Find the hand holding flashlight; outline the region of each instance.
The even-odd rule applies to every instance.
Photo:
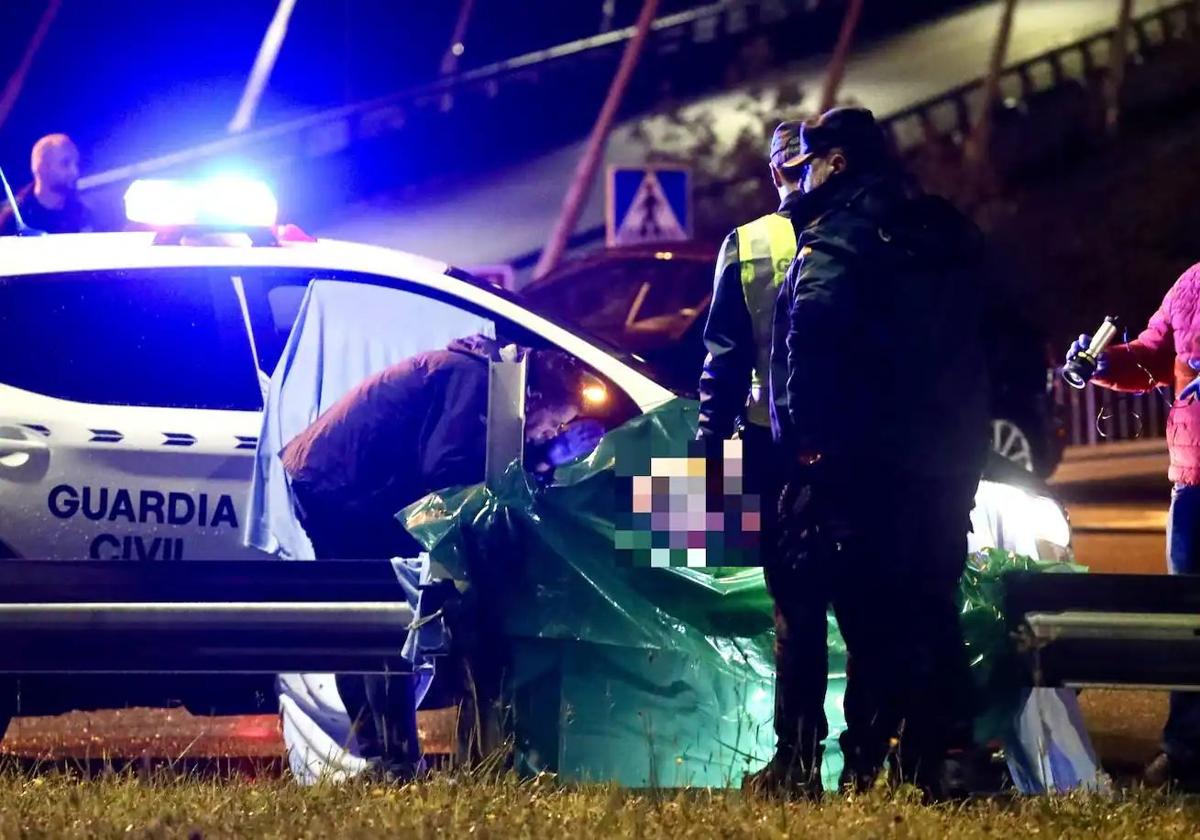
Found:
[[[1120,326],[1119,318],[1109,315],[1094,336],[1082,335],[1072,345],[1068,352],[1062,375],[1065,381],[1073,387],[1079,389],[1084,388],[1090,379],[1098,373],[1103,374],[1107,368],[1108,362],[1105,350],[1116,336]]]

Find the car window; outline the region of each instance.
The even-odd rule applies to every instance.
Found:
[[[286,337],[299,314],[306,288],[299,286],[279,286],[268,290],[267,299],[271,317],[269,322],[272,332],[277,336]]]
[[[278,363],[299,312],[310,281],[314,278],[314,273],[289,269],[285,270],[255,270],[239,271],[246,297],[260,369],[269,377]]]
[[[244,410],[261,410],[262,399],[237,297],[228,274],[205,269],[156,269],[0,277],[0,383],[52,397],[94,404]]]
[[[238,273],[243,279],[262,369],[270,374],[277,364],[299,311],[300,304],[309,282],[314,279],[364,283],[387,287],[439,301],[487,318],[494,323],[494,335],[504,342],[537,349],[559,349],[540,336],[494,313],[447,294],[435,292],[426,287],[378,276],[326,271],[318,272],[293,269],[247,270]],[[640,414],[637,404],[613,382],[577,359],[586,373],[603,385],[604,399],[587,405],[587,416],[600,420],[609,430]]]
[[[541,288],[532,296],[538,309],[579,324],[590,331],[610,337],[623,331],[629,322],[667,315],[679,314],[686,308],[699,309],[705,305],[712,283],[711,269],[706,263],[692,260],[674,260],[647,258],[624,258],[587,265]]]

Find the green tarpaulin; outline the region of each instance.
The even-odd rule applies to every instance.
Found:
[[[613,781],[626,786],[722,786],[739,784],[744,773],[758,768],[773,751],[773,621],[761,569],[634,568],[618,564],[613,542],[621,476],[647,473],[649,455],[685,455],[696,426],[697,404],[678,399],[609,433],[587,460],[559,469],[551,486],[538,487],[514,464],[498,488],[475,487],[428,497],[401,513],[401,519],[445,573],[467,584],[471,598],[490,600],[512,656],[509,683],[518,768],[531,772],[546,770],[572,780]],[[993,552],[973,558],[962,583],[964,628],[978,681],[984,688],[990,707],[979,717],[978,734],[985,739],[1000,734],[1020,699],[1005,671],[1007,642],[1000,611],[1000,574],[1011,569],[1073,568]],[[844,727],[841,706],[845,677],[845,648],[831,618],[828,711],[831,734],[825,769],[827,783],[835,780],[841,764],[835,738]]]

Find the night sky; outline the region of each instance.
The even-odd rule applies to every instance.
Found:
[[[18,183],[27,180],[28,151],[34,139],[46,133],[63,130],[78,139],[87,171],[96,171],[220,136],[233,114],[262,37],[274,11],[275,0],[65,0],[13,112],[0,129],[0,162]],[[311,110],[399,90],[434,78],[457,14],[459,0],[298,0],[286,41],[255,123],[260,126]],[[478,0],[461,67],[467,68],[598,31],[601,0]],[[0,3],[0,79],[8,80],[46,4],[44,0]],[[618,0],[617,26],[632,21],[640,0]],[[699,0],[663,0],[664,13],[699,4]]]

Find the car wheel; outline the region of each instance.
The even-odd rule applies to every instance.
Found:
[[[1002,418],[992,419],[992,448],[996,453],[1031,472],[1035,470],[1033,448],[1027,435],[1015,422]]]

